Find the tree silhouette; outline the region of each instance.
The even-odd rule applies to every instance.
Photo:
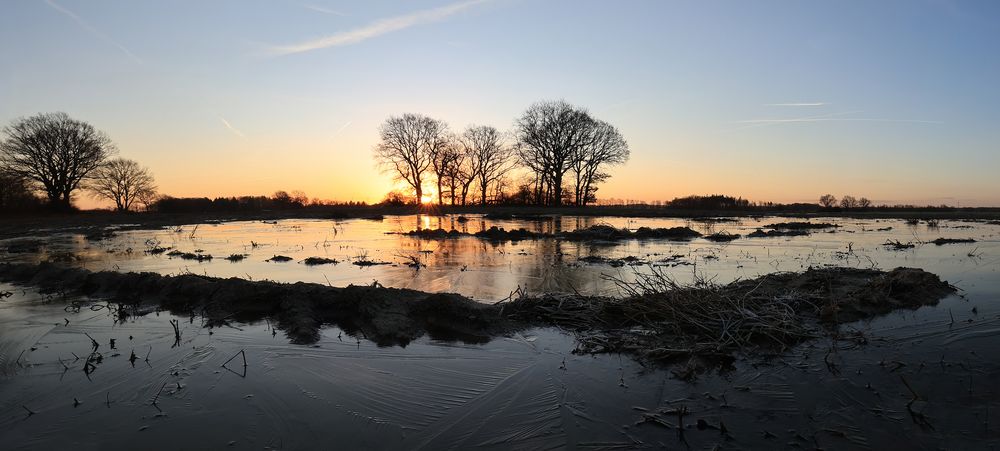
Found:
[[[840,203],[841,207],[845,209],[852,209],[858,207],[858,202],[856,198],[850,195],[846,195],[841,198]]]
[[[573,170],[575,174],[575,205],[585,205],[593,200],[596,189],[595,184],[610,177],[609,175],[600,171],[604,166],[625,164],[629,157],[629,150],[628,145],[621,133],[613,126],[603,121],[596,120],[591,123],[589,130],[590,137],[583,146],[578,149],[579,154],[573,159]]]
[[[96,197],[114,201],[117,211],[131,211],[135,206],[137,201],[149,205],[155,196],[156,188],[154,178],[148,170],[132,160],[121,158],[116,158],[107,162],[95,171],[93,178],[88,187]]]
[[[831,208],[837,205],[837,198],[831,194],[825,194],[820,197],[819,202],[822,207],[827,208]]]
[[[392,173],[397,180],[404,181],[413,188],[418,202],[423,198],[423,185],[425,173],[432,164],[434,155],[429,151],[427,143],[440,132],[441,123],[426,116],[415,114],[405,114],[391,117],[382,124],[379,130],[381,141],[375,148],[374,155],[377,163],[384,171]]]
[[[516,122],[515,128],[518,140],[518,156],[522,164],[536,173],[538,199],[547,198],[556,206],[561,206],[563,199],[563,180],[565,175],[573,166],[574,160],[580,157],[580,150],[591,138],[590,131],[593,121],[586,111],[575,107],[563,101],[536,103],[530,106]]]
[[[107,135],[85,122],[73,119],[64,113],[46,113],[16,120],[2,130],[6,137],[0,144],[0,163],[10,172],[33,182],[46,196],[51,206],[68,210],[71,205],[71,196],[95,170],[99,168],[109,156],[116,152],[115,146]]]
[[[478,185],[481,205],[486,205],[490,186],[495,184],[508,172],[513,168],[513,154],[505,142],[503,134],[493,127],[489,126],[469,126],[462,135],[461,142],[465,152],[469,159],[472,172],[472,177]]]

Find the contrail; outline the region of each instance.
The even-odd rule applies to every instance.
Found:
[[[808,122],[886,122],[909,123],[943,124],[943,121],[908,119],[893,119],[871,118],[792,118],[790,119],[764,119],[736,121],[736,123],[749,124],[776,124],[785,123]]]
[[[125,54],[137,64],[142,65],[143,61],[130,51],[109,36],[103,33],[90,25],[77,15],[71,11],[57,4],[51,0],[44,0],[48,5],[59,12],[71,18],[80,26],[92,34],[113,45]]]
[[[246,137],[242,132],[231,125],[225,118],[220,115],[219,114],[219,118],[226,128],[230,130],[233,133],[241,138],[246,139]]]
[[[379,20],[362,27],[334,34],[330,36],[294,45],[273,47],[270,53],[274,55],[285,55],[305,52],[332,47],[356,44],[375,37],[409,28],[415,26],[440,21],[460,12],[479,4],[485,3],[492,0],[471,0],[437,8],[420,11],[406,15],[388,18]]]
[[[301,4],[302,7],[310,10],[326,14],[341,16],[345,16],[345,14],[339,11],[319,6],[312,4]]]
[[[807,107],[824,106],[828,104],[824,102],[813,102],[811,103],[778,103],[764,104],[764,106],[792,107]]]
[[[334,132],[332,136],[334,137],[338,135],[342,132],[352,124],[352,121],[348,121],[344,124]]]

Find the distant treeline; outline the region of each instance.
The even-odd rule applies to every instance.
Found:
[[[844,196],[845,202],[838,202],[829,195],[821,196],[821,203],[793,203],[757,202],[726,195],[714,194],[712,195],[694,195],[676,198],[669,201],[657,201],[651,202],[611,199],[600,202],[599,206],[612,208],[616,207],[716,211],[754,211],[800,213],[842,212],[847,211],[903,211],[910,210],[933,211],[944,211],[955,210],[956,207],[945,205],[931,205],[921,206],[909,204],[876,205],[863,198],[861,202],[850,196]]]
[[[292,210],[310,207],[331,206],[366,206],[365,202],[342,202],[322,201],[318,199],[309,200],[303,192],[294,192],[290,194],[285,191],[278,191],[271,196],[247,196],[210,198],[206,197],[194,198],[180,198],[168,196],[161,197],[149,206],[150,211],[161,213],[199,213],[222,212],[251,212],[275,210]]]

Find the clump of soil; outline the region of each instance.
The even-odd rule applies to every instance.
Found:
[[[634,238],[642,239],[647,238],[678,240],[686,240],[696,238],[702,236],[702,234],[687,227],[658,228],[640,227],[633,235]]]
[[[280,263],[292,261],[293,259],[294,258],[282,255],[275,255],[270,258],[265,260],[267,262],[275,262]]]
[[[234,263],[242,261],[247,258],[247,254],[232,254],[227,257],[225,257],[225,260],[229,261]]]
[[[304,258],[303,263],[308,266],[313,266],[329,264],[337,264],[340,262],[334,259],[320,257],[309,257],[305,259]]]
[[[947,244],[972,243],[976,242],[976,240],[971,238],[963,239],[945,238],[941,237],[929,242],[939,246]]]
[[[315,343],[323,325],[332,324],[382,345],[405,345],[426,333],[437,339],[482,342],[529,326],[556,326],[575,333],[582,353],[622,352],[646,361],[665,362],[678,357],[730,357],[735,353],[757,350],[776,351],[821,335],[837,324],[905,309],[936,304],[939,299],[956,291],[951,285],[920,269],[898,268],[888,272],[848,268],[815,268],[799,273],[777,273],[723,285],[702,281],[683,287],[656,269],[632,282],[616,281],[627,296],[620,298],[573,295],[524,296],[486,305],[455,294],[432,294],[374,285],[339,288],[305,282],[290,284],[234,278],[225,279],[191,274],[168,276],[152,273],[95,272],[51,264],[0,264],[0,280],[36,285],[49,292],[76,293],[110,300],[129,307],[124,311],[147,312],[160,307],[180,315],[202,315],[210,325],[232,320],[247,322],[270,318],[294,343]]]
[[[792,230],[801,230],[820,229],[837,228],[839,225],[828,223],[798,222],[785,222],[781,223],[776,223],[765,226],[765,228],[771,229]]]
[[[730,242],[740,238],[741,236],[738,234],[733,234],[726,232],[718,232],[713,234],[705,236],[704,239],[715,242]]]
[[[591,264],[606,264],[612,267],[622,267],[626,265],[633,266],[639,266],[647,264],[641,259],[634,256],[628,256],[621,258],[610,258],[598,256],[587,256],[579,259],[578,261]]]
[[[182,253],[178,256],[182,259],[187,260],[194,260],[200,262],[212,260],[213,256],[209,254],[193,253]]]
[[[390,265],[392,263],[388,262],[371,260],[366,257],[361,257],[355,259],[351,264],[361,267],[366,267],[386,265]]]
[[[562,233],[558,236],[565,239],[579,241],[596,240],[613,241],[631,239],[652,239],[650,238],[677,240],[686,240],[702,236],[699,232],[686,227],[658,228],[641,227],[634,232],[626,228],[618,228],[608,225],[595,225],[586,228]]]
[[[809,235],[808,230],[798,229],[791,229],[787,230],[775,229],[765,231],[759,228],[747,235],[748,238],[784,237],[793,236],[800,236]]]
[[[418,229],[403,233],[404,235],[427,239],[436,239],[453,238],[465,235],[468,235],[454,229],[448,231],[440,228],[438,229]]]
[[[915,248],[916,246],[914,243],[910,242],[903,243],[898,240],[888,240],[882,245],[891,250],[906,250]]]
[[[493,241],[514,241],[529,240],[547,237],[551,237],[551,235],[541,234],[522,228],[507,230],[497,226],[493,226],[488,229],[472,234],[476,237]]]

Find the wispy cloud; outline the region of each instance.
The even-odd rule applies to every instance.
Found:
[[[219,114],[219,118],[224,126],[230,131],[237,136],[243,139],[246,139],[246,136],[239,130],[232,125],[223,117]]]
[[[301,4],[302,7],[313,11],[331,15],[342,16],[347,15],[342,12],[324,7],[312,4]]]
[[[734,128],[721,131],[723,132],[730,132],[749,128],[766,127],[781,124],[784,119],[754,119],[756,120],[733,121],[732,123],[744,125]],[[818,115],[814,115],[796,118],[790,119],[802,121],[811,120],[818,120],[832,118],[854,114],[859,114],[863,111],[843,111]]]
[[[45,0],[45,3],[57,11],[71,18],[80,26],[90,33],[116,47],[128,57],[141,66],[143,61],[121,44],[116,41],[106,34],[95,28],[85,21],[75,13],[58,4],[51,0]]]
[[[764,106],[783,107],[812,107],[825,106],[828,104],[824,102],[804,102],[802,103],[776,103],[764,104]]]
[[[362,27],[337,33],[330,36],[293,45],[273,47],[269,52],[274,55],[285,55],[305,52],[332,47],[351,45],[386,34],[406,29],[415,26],[440,21],[479,4],[485,3],[492,0],[470,0],[432,9],[420,11],[413,13],[379,20]]]

